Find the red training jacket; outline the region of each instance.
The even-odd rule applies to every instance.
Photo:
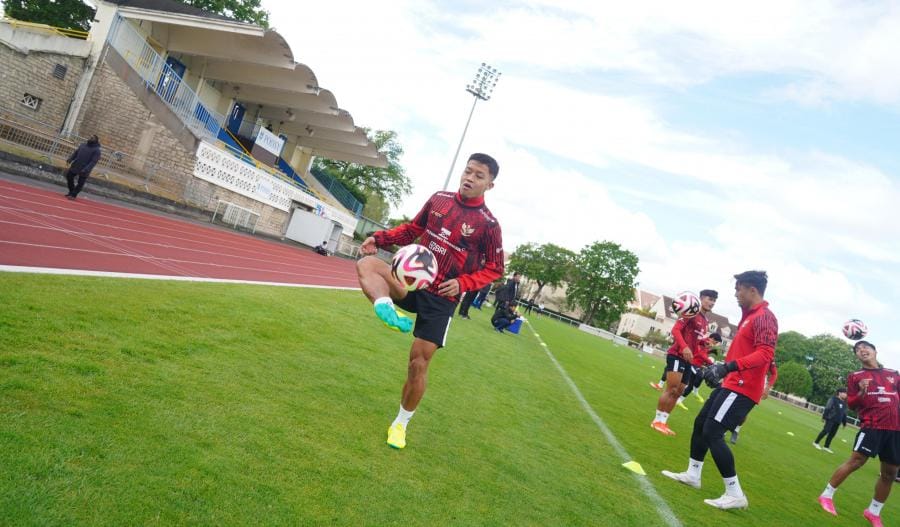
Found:
[[[758,404],[764,390],[766,376],[774,359],[774,353],[778,335],[778,325],[776,317],[768,308],[768,302],[764,301],[749,309],[745,310],[737,332],[725,358],[725,362],[736,361],[739,370],[729,373],[724,380],[722,387],[744,395]]]
[[[502,276],[504,269],[504,258],[500,225],[485,205],[483,197],[465,200],[457,193],[447,192],[438,192],[432,195],[412,221],[389,230],[375,232],[373,236],[378,247],[386,247],[394,244],[403,246],[418,241],[432,251],[437,259],[438,271],[437,277],[427,290],[437,295],[440,284],[447,280],[457,278],[461,292],[478,290]],[[453,301],[457,301],[459,297],[448,297]]]

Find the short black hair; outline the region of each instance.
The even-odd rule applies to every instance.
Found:
[[[708,337],[712,340],[718,343],[722,343],[722,338],[720,334],[718,333],[713,333]]]
[[[700,291],[700,297],[708,297],[714,299],[712,300],[717,300],[718,296],[718,292],[714,290],[709,289],[705,289]]]
[[[858,348],[864,345],[869,347],[876,351],[877,351],[876,347],[871,343],[862,339],[854,344],[853,349],[854,353],[858,351]]]
[[[841,387],[836,390],[836,393],[847,393],[847,388]]]
[[[499,171],[499,165],[497,161],[492,157],[486,154],[482,153],[473,153],[468,160],[471,161],[475,161],[483,164],[487,166],[492,179],[496,179],[498,175]]]
[[[750,270],[739,274],[733,275],[736,281],[736,285],[741,286],[754,287],[759,292],[760,296],[764,296],[767,285],[767,275],[766,271]]]
[[[518,271],[514,271],[513,276],[513,277],[521,275],[522,274]]]

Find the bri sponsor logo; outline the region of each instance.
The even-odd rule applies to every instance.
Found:
[[[432,251],[436,253],[438,253],[442,255],[446,255],[447,251],[447,250],[444,246],[439,245],[433,241],[432,240],[429,244],[428,248]]]

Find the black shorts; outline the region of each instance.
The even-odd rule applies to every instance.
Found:
[[[727,430],[732,430],[743,423],[746,417],[756,404],[753,400],[742,394],[723,388],[718,388],[712,391],[697,418],[711,419],[719,423]]]
[[[894,465],[900,464],[900,431],[873,429],[861,429],[857,434],[854,443],[853,451],[858,452],[871,458],[877,456],[882,462]]]
[[[679,372],[683,374],[690,366],[689,362],[680,357],[673,355],[666,355],[666,365],[665,372]]]
[[[688,365],[683,374],[681,383],[689,386],[692,385],[696,388],[698,388],[702,382],[702,378],[699,373],[700,368],[692,365]]]
[[[394,301],[396,305],[409,312],[417,314],[413,332],[414,337],[434,343],[440,348],[444,346],[450,323],[457,304],[445,298],[426,291],[411,291],[402,300]]]

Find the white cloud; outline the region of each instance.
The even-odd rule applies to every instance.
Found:
[[[410,215],[443,183],[472,101],[463,89],[482,59],[506,70],[491,101],[479,104],[450,183],[453,189],[468,153],[482,150],[498,157],[502,169],[495,189],[487,195],[488,204],[502,222],[507,250],[527,241],[558,243],[575,250],[592,241],[610,238],[641,256],[641,285],[661,293],[712,287],[721,291],[719,309],[735,320],[740,314],[731,296],[734,273],[757,267],[770,271],[770,297],[783,329],[838,333],[845,318],[862,317],[884,341],[900,340],[892,328],[889,307],[900,301],[900,279],[886,266],[900,263],[900,224],[893,213],[900,196],[897,180],[868,164],[823,151],[760,152],[732,137],[685,130],[659,117],[651,93],[598,93],[573,81],[600,71],[638,75],[647,86],[657,83],[684,89],[718,76],[759,72],[788,78],[778,96],[820,105],[847,98],[894,104],[900,101],[900,72],[891,53],[900,45],[900,13],[885,4],[766,2],[743,5],[710,1],[697,3],[525,2],[513,9],[484,7],[472,14],[441,12],[434,4],[405,1],[383,4],[337,2],[300,5],[285,0],[265,3],[299,60],[309,65],[360,125],[397,130],[406,151],[403,161],[415,189],[400,211]],[[710,219],[704,231],[662,236],[659,231],[674,219],[657,213],[663,204]],[[642,207],[625,206],[609,193],[612,186],[642,200]],[[664,175],[664,188],[648,184],[641,171]],[[621,166],[637,167],[636,173],[620,174]]]

